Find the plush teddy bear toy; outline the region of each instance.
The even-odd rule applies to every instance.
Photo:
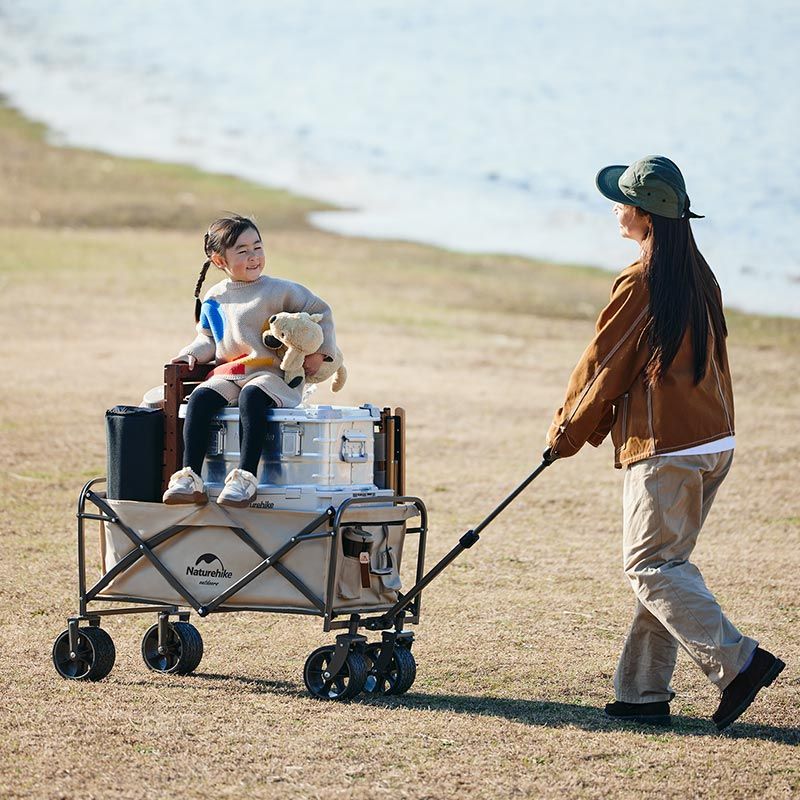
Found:
[[[276,350],[285,350],[280,367],[284,371],[287,384],[293,388],[299,385],[305,377],[303,363],[306,356],[317,352],[322,344],[324,337],[319,323],[322,319],[322,314],[317,314],[281,312],[270,317],[269,326],[261,336],[266,347]],[[337,346],[335,358],[322,364],[316,374],[305,379],[310,383],[321,383],[336,373],[331,390],[339,391],[346,381],[347,373],[343,363],[343,355]]]

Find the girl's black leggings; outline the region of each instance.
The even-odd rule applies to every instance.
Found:
[[[183,432],[184,450],[183,465],[189,467],[199,476],[208,446],[211,421],[216,413],[226,406],[228,401],[220,394],[214,390],[206,387],[199,387],[193,391],[189,397]],[[239,467],[256,475],[267,431],[266,410],[276,406],[272,398],[256,386],[245,386],[239,396],[240,426],[240,458]]]

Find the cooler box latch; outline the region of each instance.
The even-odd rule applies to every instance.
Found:
[[[219,422],[212,422],[209,437],[209,442],[207,456],[216,456],[223,455],[225,451],[225,444],[226,430],[224,424]]]
[[[301,425],[291,424],[283,424],[281,427],[281,455],[290,457],[295,456],[300,456],[302,452],[302,437],[303,431]]]
[[[342,435],[341,456],[342,460],[348,463],[365,462],[368,460],[367,446],[368,435],[363,433],[347,432]]]

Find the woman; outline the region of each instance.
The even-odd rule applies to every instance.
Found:
[[[621,235],[639,243],[641,257],[619,275],[613,286],[610,303],[599,315],[595,336],[572,373],[564,401],[548,433],[547,460],[574,455],[587,441],[597,447],[610,431],[615,447],[615,467],[626,467],[623,498],[623,565],[637,599],[633,622],[615,673],[615,702],[606,705],[606,714],[613,718],[669,725],[669,701],[675,696],[670,684],[679,644],[723,694],[713,719],[719,730],[727,726],[746,710],[760,689],[772,683],[785,664],[738,631],[725,616],[689,558],[716,493],[731,466],[734,444],[733,398],[725,341],[727,333],[719,286],[694,240],[688,219],[699,216],[691,212],[683,178],[676,164],[662,156],[651,156],[626,166],[609,166],[599,172],[596,181],[600,192],[613,201]]]

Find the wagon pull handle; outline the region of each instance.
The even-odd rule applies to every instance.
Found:
[[[475,544],[480,537],[480,533],[538,477],[545,469],[556,460],[549,448],[544,452],[542,463],[478,525],[464,534],[459,540],[458,544],[421,578],[407,593],[402,595],[396,604],[377,620],[373,628],[378,629],[391,626],[394,622],[395,618],[406,609],[426,586],[431,582],[462,552]]]

